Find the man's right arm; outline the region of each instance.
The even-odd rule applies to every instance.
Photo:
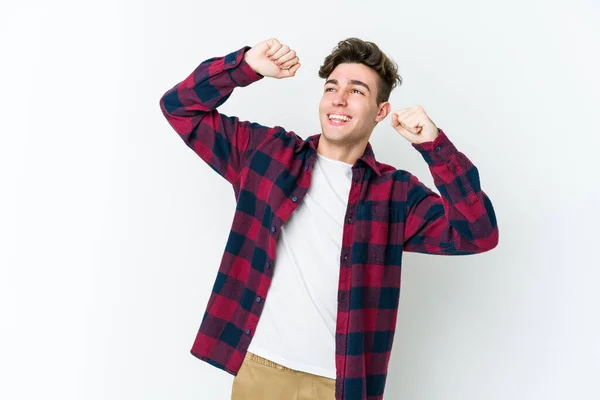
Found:
[[[246,62],[244,55],[251,47],[246,46],[223,57],[212,58],[203,62],[184,80],[166,92],[160,99],[161,110],[169,123],[188,146],[214,170],[233,184],[236,180],[246,160],[248,154],[269,136],[279,131],[280,127],[269,128],[253,122],[241,121],[236,117],[232,117],[221,114],[216,109],[227,100],[235,87],[243,87],[264,78]]]

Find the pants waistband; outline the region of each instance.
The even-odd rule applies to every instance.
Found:
[[[286,371],[299,372],[295,370],[284,366],[272,361],[257,355],[248,351],[247,352],[244,358],[247,358],[257,363],[274,368],[284,370]]]

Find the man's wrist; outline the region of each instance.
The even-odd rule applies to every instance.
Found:
[[[457,150],[453,143],[452,143],[443,130],[438,128],[439,135],[432,141],[412,145],[415,149],[419,151],[425,160],[429,165],[433,165],[447,161]]]
[[[239,86],[243,87],[248,85],[263,78],[263,76],[255,72],[248,63],[244,60],[245,53],[250,49],[249,45],[242,48],[225,56],[225,69],[229,71],[230,78]]]
[[[250,56],[249,55],[249,51],[245,51],[244,53],[243,60],[254,72],[255,73],[260,76],[263,77],[257,70],[254,66]]]

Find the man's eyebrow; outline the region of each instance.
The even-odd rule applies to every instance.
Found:
[[[348,81],[351,84],[362,86],[365,87],[370,93],[370,89],[369,86],[365,83],[361,81],[352,79]],[[335,79],[328,79],[325,84],[331,83],[337,85],[338,85],[338,81]]]

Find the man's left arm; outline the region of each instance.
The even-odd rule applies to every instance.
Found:
[[[441,195],[434,192],[422,183],[413,175],[408,173],[407,181],[406,217],[404,225],[404,251],[443,255],[465,255],[485,252],[497,247],[499,235],[496,217],[491,201],[481,188],[478,170],[464,154],[458,151],[443,130],[436,127],[421,107],[418,107],[401,111],[392,117],[392,126],[408,140],[427,162],[435,184]]]

